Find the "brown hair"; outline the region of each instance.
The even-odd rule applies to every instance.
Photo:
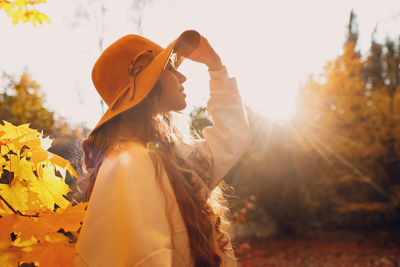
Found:
[[[158,148],[149,152],[155,168],[157,179],[160,179],[162,166],[164,167],[173,189],[188,232],[191,254],[196,266],[218,266],[222,263],[221,255],[229,241],[227,232],[229,225],[225,217],[226,209],[223,194],[223,182],[210,192],[208,188],[212,174],[212,158],[204,155],[191,144],[183,140],[189,136],[189,130],[185,134],[176,126],[176,112],[170,112],[156,115],[155,110],[161,91],[161,86],[158,82],[150,93],[141,103],[116,117],[105,124],[83,141],[82,145],[84,152],[84,162],[86,170],[86,175],[82,180],[85,195],[84,200],[88,202],[100,167],[104,159],[117,142],[135,139],[144,145],[150,142],[157,143]],[[191,150],[190,156],[185,158],[181,156],[177,148],[177,143],[182,148]],[[212,236],[216,237],[218,241],[218,247],[215,246]],[[129,130],[122,131],[118,130],[122,127]]]

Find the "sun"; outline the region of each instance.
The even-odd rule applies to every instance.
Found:
[[[245,98],[246,105],[258,112],[263,116],[271,120],[278,121],[286,121],[290,119],[296,112],[296,98],[297,88],[292,86],[282,87],[270,85],[268,88],[276,88],[276,90],[260,90],[258,94],[248,94],[246,100]]]
[[[276,121],[287,120],[294,115],[296,110],[295,105],[295,100],[293,96],[294,95],[284,94],[285,93],[277,94],[276,93],[264,98],[264,101],[257,103],[253,108],[259,112],[259,113],[268,118]]]
[[[297,73],[292,73],[286,76],[280,76],[281,71],[275,70],[271,71],[270,77],[264,77],[262,65],[250,70],[247,68],[233,68],[233,74],[229,77],[235,77],[238,84],[238,89],[244,103],[244,105],[257,112],[268,119],[276,121],[287,121],[295,114],[296,108],[296,96],[298,88]],[[188,107],[185,113],[189,113],[193,110],[193,106],[206,106],[209,96],[209,79],[207,69],[201,65],[186,59],[180,67],[180,71],[188,77],[187,81],[184,84],[187,96]],[[261,72],[256,73],[257,69]]]
[[[303,75],[303,69],[288,63],[286,58],[282,58],[280,54],[276,55],[271,55],[269,58],[262,54],[252,57],[234,60],[228,58],[232,63],[232,69],[233,77],[237,77],[238,86],[241,94],[246,105],[271,120],[289,120],[296,112],[296,98]],[[295,58],[290,58],[295,62],[298,60]]]

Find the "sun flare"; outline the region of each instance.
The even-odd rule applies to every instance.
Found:
[[[249,108],[254,109],[262,115],[269,119],[277,121],[287,120],[294,115],[296,110],[295,107],[295,103],[294,96],[284,95],[276,95],[272,94],[270,95],[262,97],[264,101],[259,101]]]
[[[244,97],[247,106],[254,110],[258,112],[265,117],[272,120],[277,121],[287,120],[295,114],[296,110],[296,96],[298,88],[296,81],[283,80],[275,81],[271,79],[265,83],[264,88],[260,88],[257,94],[246,94],[246,88],[252,87],[257,85],[250,83],[241,87],[241,91]]]
[[[295,106],[294,99],[284,98],[283,98],[279,96],[278,97],[274,97],[265,102],[265,104],[258,107],[255,107],[256,110],[269,119],[274,120],[288,120],[295,112]]]

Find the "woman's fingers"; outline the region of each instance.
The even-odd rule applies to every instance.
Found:
[[[198,46],[197,47],[188,57],[190,59],[197,62],[206,64],[209,68],[210,70],[214,70],[222,68],[222,65],[221,60],[219,56],[212,47],[204,36],[200,36],[202,37]]]
[[[207,39],[196,31],[192,30],[184,32],[181,36],[181,38],[177,44],[175,50],[176,53],[181,56],[200,63],[207,65],[209,70],[218,70],[223,68],[220,57],[215,51],[209,43]]]
[[[192,30],[188,30],[181,34],[180,39],[176,45],[175,50],[179,55],[188,58],[189,56],[193,51],[197,47],[198,47],[201,41],[202,37],[197,31]]]

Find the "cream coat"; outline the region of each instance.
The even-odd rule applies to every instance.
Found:
[[[105,159],[99,171],[76,247],[77,256],[74,260],[75,266],[97,267],[108,266],[165,266],[184,267],[194,266],[190,254],[188,234],[172,188],[165,171],[161,174],[161,182],[156,179],[153,165],[145,147],[135,142],[122,145]],[[208,113],[213,122],[213,126],[204,129],[203,134],[206,139],[195,143],[199,149],[213,158],[214,165],[214,179],[211,185],[211,189],[215,187],[248,147],[250,139],[247,117],[234,78],[228,78],[226,69],[219,71],[210,72],[210,97],[207,107]],[[232,249],[223,255],[223,267],[237,266]]]

